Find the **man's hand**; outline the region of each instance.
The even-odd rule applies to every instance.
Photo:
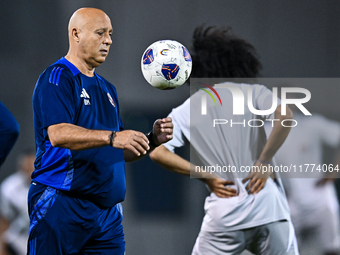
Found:
[[[318,187],[323,187],[326,183],[331,182],[333,182],[334,183],[339,176],[338,172],[334,171],[330,172],[327,172],[324,177],[319,179],[316,183],[315,186]],[[339,152],[337,162],[339,162],[340,160],[340,154]],[[334,166],[339,167],[339,163]]]
[[[113,147],[121,149],[125,149],[130,151],[134,153],[135,155],[139,156],[142,154],[146,154],[149,149],[150,149],[149,144],[149,142],[146,136],[142,133],[137,131],[129,130],[123,130],[125,131],[116,132],[113,141]]]
[[[167,142],[172,139],[173,135],[173,125],[171,117],[169,117],[165,118],[156,120],[153,126],[153,134],[154,143],[157,145],[159,145]]]
[[[169,117],[165,118],[156,120],[153,126],[153,130],[150,138],[152,141],[148,140],[147,136],[140,132],[130,130],[118,132],[117,131],[115,137],[113,140],[113,147],[124,149],[124,157],[126,162],[130,162],[139,159],[143,155],[145,155],[153,149],[155,148],[150,145],[155,145],[157,146],[168,141],[172,139],[173,131],[173,126],[172,119]]]
[[[215,178],[205,178],[203,181],[208,185],[210,192],[214,193],[219,197],[224,198],[228,198],[233,197],[238,195],[236,190],[229,187],[226,185],[234,185],[234,182],[230,181],[226,181],[218,178],[217,177]]]
[[[269,164],[263,164],[258,161],[253,165],[256,166],[255,170],[248,175],[247,177],[242,180],[242,183],[246,183],[249,179],[251,181],[247,184],[246,189],[248,192],[248,194],[255,194],[261,191],[263,188],[267,180],[270,176],[270,174],[268,170]],[[267,171],[263,171],[263,167],[267,167]]]
[[[318,187],[323,187],[326,183],[330,182],[334,182],[335,180],[334,176],[333,178],[331,177],[325,177],[320,179],[316,182],[315,186]]]

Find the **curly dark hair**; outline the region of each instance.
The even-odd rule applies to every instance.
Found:
[[[257,77],[262,67],[255,49],[250,43],[234,35],[230,27],[220,29],[213,26],[208,27],[200,26],[195,29],[193,36],[193,48],[191,51],[193,66],[191,77],[196,78],[252,78]]]

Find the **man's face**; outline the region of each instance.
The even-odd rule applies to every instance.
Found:
[[[112,33],[112,27],[110,19],[105,15],[99,15],[94,17],[85,24],[82,28],[80,32],[81,35],[79,43],[80,43],[81,52],[82,56],[89,65],[96,67],[103,63],[108,55],[110,46],[112,43],[111,37]]]

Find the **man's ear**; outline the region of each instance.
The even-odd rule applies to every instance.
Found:
[[[78,43],[80,40],[80,30],[78,28],[74,27],[73,27],[71,31],[71,35],[74,40]]]

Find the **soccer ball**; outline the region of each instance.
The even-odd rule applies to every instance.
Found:
[[[182,85],[189,77],[191,72],[192,66],[192,62],[190,54],[188,50],[180,43],[176,41],[170,40],[162,40],[153,43],[147,48],[143,54],[141,61],[141,67],[144,78],[154,87],[161,89],[171,89],[176,88]]]

